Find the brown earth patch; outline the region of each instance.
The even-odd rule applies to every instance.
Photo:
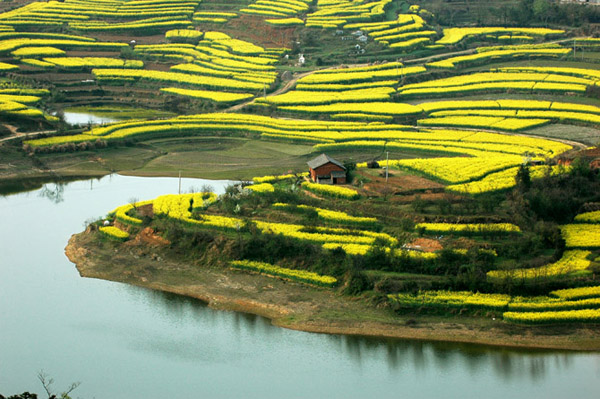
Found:
[[[144,66],[145,64],[144,69],[148,70],[163,71],[170,71],[170,69],[173,65],[177,65],[175,63],[165,62],[151,62],[145,61]]]
[[[578,155],[586,157],[600,157],[600,148],[598,147],[593,147],[595,148],[591,148],[584,150],[580,151]]]
[[[289,28],[275,27],[269,25],[264,22],[264,17],[260,17],[242,14],[237,18],[232,19],[228,23],[226,33],[233,37],[240,39],[249,41],[257,45],[265,47],[274,47],[279,48],[284,47],[289,48],[293,39],[296,28],[292,27]],[[215,28],[217,31],[222,29]]]
[[[165,246],[170,245],[170,241],[156,234],[154,230],[149,227],[145,227],[147,228],[142,229],[138,235],[134,238],[135,245],[141,245],[146,244],[154,247],[161,246]]]
[[[425,252],[433,252],[444,249],[442,245],[438,240],[426,238],[419,238],[405,245],[405,248],[409,249],[413,249]]]
[[[439,190],[443,190],[445,185],[420,176],[408,174],[401,171],[391,171],[387,183],[384,175],[371,171],[367,172],[362,171],[358,173],[371,180],[362,187],[372,193],[381,195],[390,193],[395,194],[406,193],[416,191]],[[385,173],[382,169],[380,173]]]
[[[401,193],[391,198],[391,200],[400,203],[409,204],[413,202],[417,199],[428,201],[434,201],[447,200],[451,201],[456,200],[461,198],[447,192],[433,192],[429,190],[425,190],[427,191],[408,194]]]

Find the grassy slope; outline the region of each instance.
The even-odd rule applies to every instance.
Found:
[[[250,179],[255,176],[278,174],[289,171],[299,172],[307,170],[306,162],[318,154],[312,152],[312,145],[271,141],[240,137],[218,136],[212,137],[201,136],[197,137],[163,138],[140,143],[133,147],[120,147],[91,151],[25,156],[16,143],[8,143],[0,144],[0,155],[3,165],[0,169],[0,187],[6,182],[16,179],[45,177],[49,179],[73,176],[98,176],[117,172],[130,175],[147,176],[177,176],[180,170],[185,177],[199,177],[217,179]],[[332,155],[340,160],[367,161],[385,156],[379,151],[332,151]],[[409,153],[389,152],[390,159],[408,158],[417,156]]]

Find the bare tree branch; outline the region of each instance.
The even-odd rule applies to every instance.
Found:
[[[49,377],[42,369],[38,374],[38,378],[42,384],[47,394],[49,399],[55,399],[58,397],[52,391],[51,385],[54,383],[54,379]],[[61,399],[70,399],[69,394],[73,391],[80,386],[81,382],[73,382],[67,389],[67,390],[61,393],[60,396]]]
[[[70,393],[78,387],[80,386],[81,382],[73,382],[65,392],[63,392],[61,396],[63,397],[67,397],[69,393]]]
[[[51,386],[54,382],[54,379],[49,377],[42,369],[38,374],[38,378],[42,384],[49,397],[53,395],[51,390]]]

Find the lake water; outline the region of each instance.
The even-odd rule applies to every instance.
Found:
[[[88,113],[72,112],[63,112],[64,121],[69,124],[74,125],[100,124],[106,124],[116,122],[120,120],[108,117],[103,117]]]
[[[211,310],[198,301],[112,282],[82,278],[64,255],[64,248],[71,234],[83,230],[86,219],[99,217],[132,198],[149,199],[161,194],[178,192],[178,179],[111,176],[102,179],[76,182],[62,186],[49,184],[38,190],[0,198],[0,393],[6,396],[26,391],[43,392],[36,374],[42,369],[56,380],[54,387],[58,392],[76,380],[82,383],[72,396],[84,398],[378,398],[579,398],[598,398],[600,394],[600,354],[496,349],[482,346],[334,336],[293,331],[271,326],[268,320],[253,315]],[[208,183],[221,193],[226,182],[183,179],[183,191]]]

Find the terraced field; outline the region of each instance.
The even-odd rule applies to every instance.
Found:
[[[578,300],[577,294],[553,294],[551,288],[571,289],[573,284],[594,285],[598,254],[597,198],[592,195],[580,215],[551,230],[528,214],[518,219],[513,213],[542,199],[523,200],[526,190],[537,181],[559,180],[582,168],[575,154],[600,140],[600,73],[597,66],[599,38],[577,36],[575,31],[558,27],[443,27],[428,9],[397,0],[242,0],[230,2],[189,0],[67,0],[60,2],[3,2],[0,17],[0,110],[3,159],[0,177],[18,178],[28,167],[40,174],[85,173],[101,164],[102,172],[126,170],[130,173],[170,175],[194,169],[256,182],[242,195],[263,206],[265,201],[278,220],[254,216],[249,226],[241,211],[210,213],[216,198],[192,194],[159,198],[138,206],[151,206],[156,216],[173,219],[185,226],[235,234],[243,225],[248,231],[316,245],[327,254],[340,250],[349,256],[412,264],[422,274],[453,275],[454,289],[462,284],[468,291],[433,289],[412,294],[409,285],[388,283],[385,300],[396,309],[479,310],[499,312],[507,321],[532,324],[556,322],[598,322],[596,294]],[[324,186],[303,181],[306,161],[324,152],[343,159],[359,175],[351,187]],[[332,277],[311,269],[298,274],[291,265],[240,259],[235,268],[334,288],[339,275]],[[67,126],[61,118],[68,107],[92,111],[124,109],[119,122],[102,125]],[[488,235],[510,241],[534,235],[542,249],[522,266],[506,247],[499,255]],[[134,205],[117,209],[110,217],[128,228],[102,228],[102,235],[124,241],[132,238],[142,221]],[[442,252],[411,251],[410,241],[423,235],[441,241],[443,236],[454,237]],[[542,297],[519,297],[500,292],[508,281],[521,287],[544,281]],[[388,186],[388,173],[400,180],[405,176],[422,179],[424,188],[395,189]],[[392,217],[369,200],[394,202],[404,219],[389,221]],[[467,257],[479,270],[468,275],[480,285],[464,284]],[[459,271],[440,272],[442,263],[463,262]],[[302,203],[285,200],[284,191],[303,194]],[[57,159],[73,160],[69,167],[52,168]],[[474,209],[451,213],[464,204]],[[385,165],[385,176],[371,169]],[[313,218],[299,224],[299,214]],[[389,264],[373,272],[389,272]],[[585,143],[575,140],[584,130]],[[595,164],[587,155],[585,168]]]

